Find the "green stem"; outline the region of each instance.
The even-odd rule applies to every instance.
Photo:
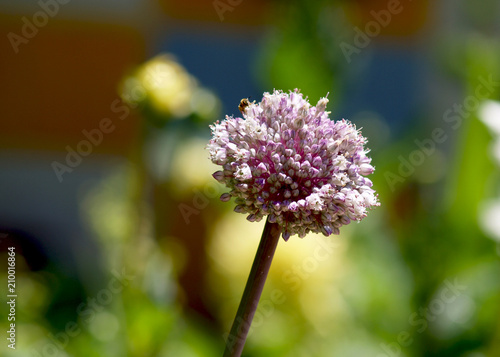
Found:
[[[256,310],[272,261],[279,239],[281,232],[281,227],[275,223],[271,223],[267,219],[261,239],[239,307],[229,335],[227,338],[226,346],[223,357],[240,357]]]

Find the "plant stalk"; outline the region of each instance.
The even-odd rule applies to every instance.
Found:
[[[281,233],[281,227],[275,223],[271,223],[267,219],[264,229],[249,276],[245,289],[231,329],[226,342],[226,346],[223,357],[240,357],[255,313],[259,302],[272,261]]]

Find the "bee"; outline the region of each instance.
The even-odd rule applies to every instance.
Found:
[[[242,114],[244,113],[246,109],[250,104],[248,98],[242,98],[238,106],[238,108]]]

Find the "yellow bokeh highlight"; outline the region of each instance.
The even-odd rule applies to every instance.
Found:
[[[310,233],[303,240],[294,235],[287,243],[281,239],[276,251],[259,307],[262,311],[264,322],[255,329],[259,336],[270,332],[274,335],[277,330],[276,325],[286,329],[293,328],[287,324],[289,317],[283,316],[283,312],[295,308],[300,310],[297,315],[299,319],[304,319],[321,334],[331,333],[334,321],[346,312],[342,297],[337,287],[342,279],[345,266],[349,264],[346,255],[348,233],[343,233],[341,237],[333,235],[329,237]],[[259,223],[248,222],[244,216],[228,211],[215,226],[208,249],[211,260],[210,284],[215,294],[228,303],[222,304],[220,313],[223,320],[229,323],[234,316],[249,273],[264,226],[264,220]],[[255,319],[260,318],[258,309]],[[266,331],[272,327],[273,331]]]

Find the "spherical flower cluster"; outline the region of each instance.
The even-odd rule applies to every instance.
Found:
[[[217,122],[211,126],[213,136],[207,148],[213,163],[222,166],[222,170],[215,172],[213,177],[231,190],[221,196],[221,201],[227,201],[232,197],[236,198],[235,212],[248,214],[248,221],[259,221],[267,214],[270,222],[277,223],[282,227],[282,235],[285,240],[296,234],[302,238],[309,232],[321,232],[326,236],[339,233],[339,228],[353,220],[358,221],[365,217],[368,209],[379,204],[370,180],[365,177],[375,171],[364,147],[366,140],[351,122],[344,120],[335,122],[330,120],[326,111],[327,98],[320,99],[316,106],[311,106],[298,90],[288,93],[275,90],[273,94],[265,93],[260,103],[251,103],[243,109],[243,118],[226,117],[221,123]]]

